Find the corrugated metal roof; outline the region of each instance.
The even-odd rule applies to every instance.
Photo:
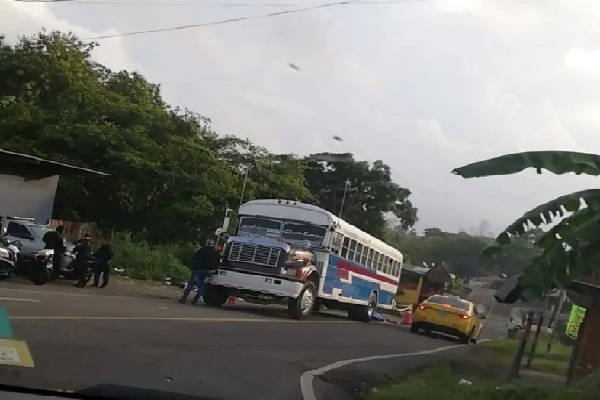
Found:
[[[59,172],[72,172],[76,171],[104,176],[109,176],[109,174],[103,172],[90,169],[89,168],[79,167],[60,162],[52,161],[35,156],[11,151],[0,148],[0,161],[4,161],[41,166],[39,167],[47,166],[55,169]]]

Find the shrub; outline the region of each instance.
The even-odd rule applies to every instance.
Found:
[[[140,242],[134,241],[129,233],[112,233],[108,238],[112,246],[115,256],[112,265],[116,268],[122,268],[125,270],[124,274],[134,279],[155,280],[163,281],[166,278],[171,278],[177,280],[184,280],[188,278],[189,272],[188,264],[189,266],[191,256],[196,249],[194,245],[190,244],[178,245],[151,245],[144,241]]]

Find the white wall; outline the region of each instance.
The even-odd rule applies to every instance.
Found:
[[[7,216],[32,217],[41,223],[46,223],[51,218],[59,177],[58,175],[36,180],[25,181],[23,177],[0,174],[0,216]]]

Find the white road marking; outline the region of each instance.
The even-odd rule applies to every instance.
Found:
[[[4,297],[0,297],[0,302],[3,301],[25,302],[36,303],[40,303],[40,300],[25,298],[20,298]]]
[[[159,306],[156,308],[166,310],[170,308],[168,307],[163,306]]]
[[[325,373],[351,364],[385,359],[411,357],[414,356],[430,355],[457,348],[468,347],[467,345],[452,345],[424,351],[408,353],[381,355],[371,356],[360,358],[338,361],[317,369],[308,371],[302,374],[300,381],[301,392],[304,400],[317,400],[317,399],[313,386],[313,379]],[[479,343],[490,341],[491,339],[480,340]]]

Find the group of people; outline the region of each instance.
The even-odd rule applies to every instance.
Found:
[[[92,251],[91,236],[86,233],[77,243],[72,252],[76,255],[74,268],[77,279],[75,286],[79,288],[85,287],[87,283],[87,272],[93,262],[94,276],[92,286],[103,288],[109,284],[110,262],[114,256],[110,243],[105,239],[96,251]],[[214,240],[208,240],[192,257],[190,265],[191,274],[182,295],[178,300],[181,303],[186,303],[188,297],[193,289],[197,287],[197,291],[191,303],[196,305],[204,293],[207,278],[217,269],[221,261],[220,249],[216,247]],[[53,273],[55,278],[60,275],[62,258],[61,256],[66,250],[63,234],[64,226],[60,225],[54,230],[48,231],[43,238],[45,248],[54,250],[53,267]],[[102,275],[102,285],[98,284]]]
[[[79,288],[84,288],[87,284],[87,272],[93,262],[94,270],[94,274],[93,282],[91,286],[104,288],[108,285],[110,270],[110,262],[114,256],[111,245],[108,241],[104,240],[95,253],[92,249],[91,237],[87,232],[77,243],[73,250],[75,257],[74,272],[77,279],[75,286]],[[61,255],[66,251],[66,248],[63,235],[64,229],[64,225],[60,225],[54,230],[49,231],[42,237],[45,244],[45,248],[54,250],[53,265],[53,272],[55,279],[60,275],[62,259]],[[99,285],[100,278],[102,275],[102,284]]]

